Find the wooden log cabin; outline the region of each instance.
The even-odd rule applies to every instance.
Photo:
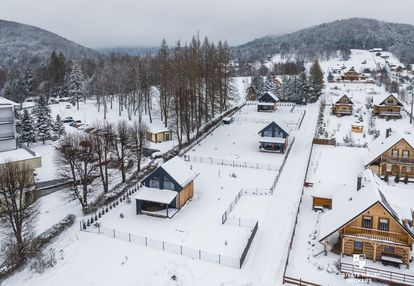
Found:
[[[372,171],[366,170],[363,175],[362,182],[360,188],[343,192],[335,192],[333,196],[332,210],[324,214],[321,220],[319,240],[324,246],[325,254],[330,250],[338,252],[342,255],[365,254],[366,258],[373,261],[381,261],[384,265],[389,263],[409,266],[411,262],[411,252],[414,241],[414,233],[409,221],[411,218],[404,215],[409,212],[401,212],[402,207],[398,201],[398,211],[389,194],[385,195],[382,189],[383,183]]]
[[[172,131],[165,127],[157,126],[151,126],[148,128],[147,135],[147,139],[152,142],[157,143],[159,143],[167,141],[172,140]]]
[[[350,98],[346,95],[344,95],[338,99],[332,107],[332,113],[339,117],[341,116],[348,115],[352,115],[353,107],[353,103]]]
[[[160,217],[171,217],[187,203],[194,195],[194,180],[197,175],[184,163],[182,159],[178,157],[175,157],[159,167],[149,175],[142,181],[142,186],[135,197],[137,214],[145,214]]]
[[[278,124],[273,121],[257,133],[260,135],[259,142],[259,150],[263,152],[273,152],[284,153],[288,146],[288,140],[289,134],[286,127],[282,127]]]
[[[370,152],[364,159],[365,167],[373,171],[378,177],[391,176],[399,176],[403,181],[403,178],[414,178],[414,137],[407,135],[402,135],[398,133],[395,133],[385,139],[379,138],[377,139],[369,145]]]
[[[373,115],[384,118],[401,118],[401,108],[403,105],[394,95],[390,94],[382,97],[374,97],[373,100],[374,104],[373,109]]]
[[[357,72],[356,72],[354,67],[351,67],[351,68],[347,70],[343,73],[342,80],[349,81],[359,81],[360,79],[360,74]]]
[[[277,103],[279,100],[279,99],[276,95],[269,91],[267,92],[266,92],[261,96],[259,97],[257,105],[258,111],[275,111],[277,108]]]

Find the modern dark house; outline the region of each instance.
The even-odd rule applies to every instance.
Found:
[[[180,209],[185,205],[187,201],[193,197],[194,191],[194,184],[193,182],[196,177],[196,173],[191,170],[180,157],[175,157],[159,167],[149,175],[142,181],[142,186],[135,197],[136,203],[136,214],[144,214],[161,217],[171,217]]]
[[[273,121],[258,133],[260,135],[259,142],[259,150],[265,152],[277,152],[284,153],[287,148],[288,144],[288,139],[289,135],[286,127],[282,127]]]
[[[257,105],[258,109],[258,111],[275,111],[277,107],[277,102],[279,101],[278,97],[271,92],[267,91],[269,92],[265,92],[261,97],[259,97]]]

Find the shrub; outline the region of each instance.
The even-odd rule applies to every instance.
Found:
[[[408,175],[405,175],[404,179],[404,183],[407,184],[408,184],[409,180]]]
[[[397,174],[394,179],[395,183],[399,183],[400,179],[400,176]]]
[[[386,172],[384,176],[384,181],[387,182],[389,181],[388,175]]]
[[[37,273],[43,273],[47,268],[51,268],[52,267],[57,263],[54,249],[50,249],[46,254],[41,253],[41,252],[32,260],[30,264],[30,268],[31,270],[36,272]]]

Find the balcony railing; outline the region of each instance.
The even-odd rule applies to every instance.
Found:
[[[394,156],[396,157],[390,156],[382,156],[382,162],[387,163],[401,163],[410,164],[414,164],[414,157],[408,157]]]
[[[372,240],[385,241],[393,243],[395,243],[407,245],[408,243],[408,236],[404,234],[386,231],[382,231],[380,230],[357,227],[351,226],[353,227],[347,227],[343,230],[343,234],[347,236],[351,236],[363,238]]]

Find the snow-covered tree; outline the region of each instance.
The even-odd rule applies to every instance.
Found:
[[[22,118],[21,123],[21,134],[19,138],[20,142],[25,143],[26,143],[28,147],[29,145],[35,141],[35,132],[33,119],[31,115],[28,111],[27,109],[24,109]]]
[[[46,140],[50,139],[51,135],[52,124],[51,115],[51,111],[49,106],[47,100],[44,95],[40,95],[39,99],[37,101],[33,110],[33,114],[36,120],[35,121],[35,127],[37,138],[42,141],[44,145]]]
[[[62,135],[65,135],[66,133],[64,125],[59,114],[56,117],[56,119],[53,124],[53,131],[54,135],[55,135],[60,139]]]
[[[85,92],[85,77],[83,73],[80,65],[76,63],[74,63],[68,80],[68,86],[67,84],[68,92],[68,96],[70,97],[70,101],[72,105],[76,104],[78,111],[79,109],[79,102],[83,97]]]

